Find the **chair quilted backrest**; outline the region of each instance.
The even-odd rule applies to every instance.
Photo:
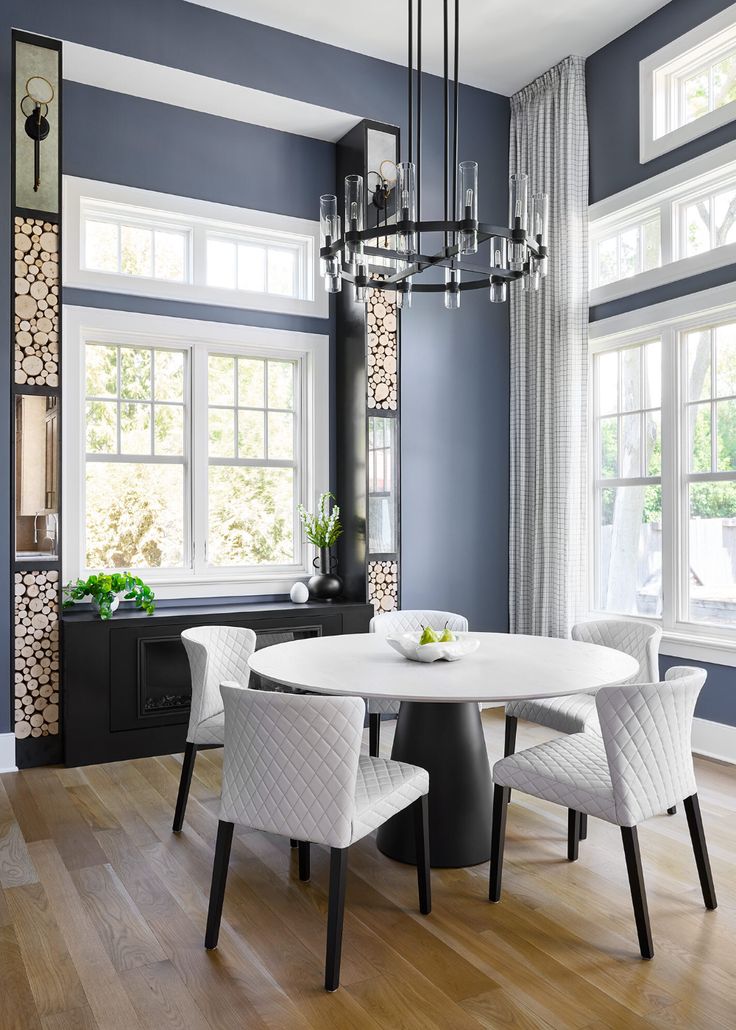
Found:
[[[639,673],[627,680],[630,683],[649,683],[658,682],[660,678],[658,659],[662,632],[659,627],[643,622],[631,620],[597,620],[577,624],[573,627],[571,635],[574,640],[606,646],[629,654],[639,662]]]
[[[463,616],[450,612],[430,610],[400,610],[376,615],[370,620],[369,631],[385,636],[409,632],[420,631],[427,625],[434,629],[442,629],[447,624],[448,628],[454,632],[468,632],[468,620]]]
[[[192,684],[192,697],[188,738],[200,723],[223,710],[220,684],[227,680],[236,682],[246,687],[249,681],[248,659],[255,649],[256,636],[253,630],[242,627],[218,626],[203,626],[188,629],[182,632],[181,637],[189,659]]]
[[[365,713],[364,700],[354,697],[299,695],[246,690],[226,684],[221,687],[225,710],[225,733],[221,808],[220,819],[296,839],[336,847],[346,847],[351,841],[357,774]]]
[[[675,667],[667,671],[664,683],[632,684],[601,688],[596,695],[596,705],[613,788],[616,817],[619,825],[632,826],[671,807],[696,792],[691,746],[692,721],[696,702],[707,675],[705,670],[692,667]]]

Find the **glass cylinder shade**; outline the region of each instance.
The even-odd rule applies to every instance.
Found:
[[[459,269],[447,267],[445,269],[445,281],[444,304],[446,309],[453,310],[460,308],[460,301],[461,297],[459,288],[461,280],[461,274]]]
[[[513,173],[509,178],[509,225],[511,229],[528,230],[528,175],[524,173]]]
[[[507,283],[504,281],[491,281],[490,286],[490,301],[493,303],[505,303],[507,300]]]
[[[407,282],[397,287],[396,294],[396,305],[399,310],[409,309],[412,305],[412,298],[413,294],[411,282]]]
[[[507,241],[505,237],[499,237],[495,236],[490,238],[490,268],[500,268],[505,269],[507,265]]]
[[[416,170],[414,162],[402,162],[397,165],[396,194],[396,217],[398,222],[406,221],[415,222],[417,217],[416,202]],[[416,232],[398,231],[396,237],[396,251],[400,254],[410,256],[416,253]]]
[[[478,215],[478,164],[474,161],[464,161],[459,163],[458,170],[457,219],[462,220],[472,220],[477,221]],[[477,235],[477,230],[459,230],[458,243],[460,253],[467,254],[476,253],[478,248]]]
[[[537,193],[532,196],[531,213],[531,234],[535,243],[547,246],[549,229],[549,195],[545,193]],[[532,260],[531,264],[540,277],[545,277],[547,273],[547,257]]]
[[[362,231],[364,227],[364,188],[363,177],[359,175],[347,175],[344,182],[345,192],[345,231]],[[351,263],[357,254],[363,253],[363,242],[351,243],[346,241],[345,250],[346,260]]]

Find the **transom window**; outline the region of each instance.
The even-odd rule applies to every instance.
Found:
[[[591,287],[602,286],[659,266],[661,262],[661,239],[659,211],[653,211],[628,224],[621,224],[607,230],[605,226],[598,229],[594,223],[591,233],[591,265],[590,269]]]
[[[620,343],[597,340],[593,343],[593,607],[599,611],[661,619],[666,630],[736,635],[736,311],[711,322],[690,315],[663,326],[656,340],[634,330]]]
[[[327,318],[330,307],[320,284],[316,290],[318,234],[318,222],[254,211],[109,184],[64,177],[64,215],[68,230],[65,239],[64,283],[71,286],[198,303],[233,306]]]
[[[327,338],[117,312],[91,312],[98,329],[84,329],[74,308],[66,313],[65,340],[73,355],[76,340],[79,374],[65,376],[67,422],[64,428],[64,464],[71,501],[64,513],[64,552],[70,577],[102,570],[131,569],[156,585],[176,585],[179,596],[197,584],[230,583],[239,591],[250,580],[265,589],[282,589],[310,570],[310,553],[298,525],[297,504],[312,506],[319,490],[326,489]],[[201,339],[203,325],[209,338]]]

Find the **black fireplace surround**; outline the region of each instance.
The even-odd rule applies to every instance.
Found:
[[[227,625],[249,627],[257,633],[257,648],[292,639],[367,631],[373,608],[368,604],[347,602],[294,604],[286,603],[230,604],[159,608],[152,617],[133,610],[118,610],[110,621],[102,621],[96,613],[72,609],[62,615],[62,631],[64,702],[62,726],[65,765],[74,766],[180,752],[184,747],[189,715],[191,688],[189,665],[180,637],[182,630],[200,625]]]

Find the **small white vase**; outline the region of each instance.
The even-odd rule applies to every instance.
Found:
[[[118,593],[114,598],[110,606],[110,610],[113,614],[118,608],[120,603],[120,596]],[[94,607],[99,611],[99,604],[95,601],[93,601]]]
[[[290,598],[293,603],[300,604],[306,603],[309,598],[309,592],[307,586],[302,581],[298,581],[293,584],[290,593]]]

